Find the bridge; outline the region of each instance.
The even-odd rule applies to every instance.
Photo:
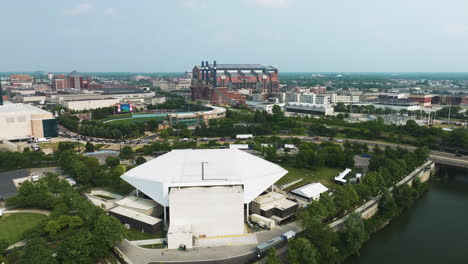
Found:
[[[458,158],[460,159],[444,157],[431,155],[429,159],[435,161],[437,165],[441,166],[445,166],[452,167],[468,169],[468,161],[464,159],[464,157]]]

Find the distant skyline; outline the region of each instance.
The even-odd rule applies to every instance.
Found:
[[[216,60],[220,63],[257,63],[277,67],[282,72],[468,72],[468,0],[396,0],[388,1],[362,0],[335,0],[329,1],[307,0],[175,0],[171,1],[153,0],[126,1],[122,0],[39,0],[3,1],[0,19],[0,72],[41,70],[59,72],[70,72],[75,69],[80,72],[179,72],[188,71],[202,60]]]

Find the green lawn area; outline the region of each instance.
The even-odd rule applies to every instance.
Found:
[[[130,118],[118,120],[108,122],[114,124],[124,124],[133,123],[144,122],[153,121],[151,120],[157,121],[164,120],[164,118],[156,117],[146,117],[142,118]]]
[[[22,233],[27,230],[36,226],[43,220],[47,218],[47,216],[41,214],[31,213],[17,213],[13,214],[4,215],[0,220],[0,239],[7,241],[10,245],[15,243],[21,240]]]
[[[165,232],[159,232],[155,234],[143,233],[139,230],[138,230],[131,228],[132,229],[125,230],[125,238],[129,240],[129,241],[138,240],[144,240],[158,238],[162,238],[166,236]]]
[[[278,181],[276,183],[277,186],[281,186],[281,185],[289,183],[299,179],[303,179],[302,181],[296,184],[285,189],[287,191],[291,190],[311,182],[319,182],[330,188],[332,188],[337,185],[333,182],[333,178],[339,174],[340,170],[335,168],[323,167],[317,169],[313,169],[297,168],[290,166],[280,164],[280,166],[289,171],[288,173]]]

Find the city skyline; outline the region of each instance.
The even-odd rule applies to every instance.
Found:
[[[138,4],[121,1],[52,1],[44,2],[28,1],[3,3],[3,7],[11,12],[2,14],[0,18],[2,36],[9,36],[0,43],[1,52],[0,72],[29,71],[41,70],[56,72],[70,72],[75,69],[81,72],[177,72],[190,71],[193,65],[203,59],[216,60],[220,63],[261,63],[279,68],[282,72],[468,72],[466,48],[468,37],[468,18],[464,14],[468,4],[460,0],[447,1],[443,3],[434,0],[405,2],[401,0],[378,4],[368,0],[326,3],[295,0],[251,0],[237,1],[183,0],[167,2],[159,1],[139,1]]]

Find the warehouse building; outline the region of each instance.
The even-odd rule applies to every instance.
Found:
[[[102,98],[104,99],[84,100],[77,100],[63,101],[62,105],[70,110],[79,111],[94,109],[113,106],[119,103],[121,99],[115,98]]]
[[[167,239],[169,248],[178,248],[181,244],[189,248],[193,246],[193,237],[198,238],[232,235],[239,235],[244,233],[244,220],[248,217],[249,205],[255,198],[261,194],[287,173],[283,168],[266,160],[236,149],[188,149],[184,150],[174,150],[128,171],[120,177],[163,207],[163,222],[169,225],[168,235]]]
[[[327,104],[318,104],[304,103],[290,102],[286,104],[284,108],[286,112],[301,114],[323,115],[328,116],[326,115],[331,115],[334,113],[334,109],[331,105]]]
[[[58,137],[57,122],[52,113],[46,111],[28,104],[19,104],[7,103],[0,106],[0,128],[0,139],[13,140],[20,140],[37,138],[54,137]]]

